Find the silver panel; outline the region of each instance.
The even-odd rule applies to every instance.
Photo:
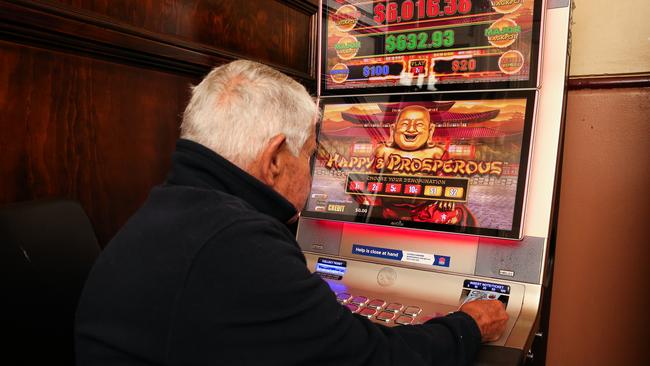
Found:
[[[526,236],[523,240],[516,245],[504,244],[504,241],[492,241],[488,239],[482,238],[479,241],[475,272],[476,276],[481,276],[502,279],[506,280],[539,284],[541,276],[541,270],[545,240],[544,238]]]
[[[341,280],[327,280],[334,293],[348,293],[354,296],[362,295],[371,299],[379,298],[390,304],[395,303],[403,304],[403,310],[410,306],[415,306],[421,309],[418,316],[414,319],[415,323],[420,323],[431,317],[439,316],[456,310],[460,307],[464,280],[469,279],[483,281],[495,281],[487,278],[455,274],[430,272],[406,268],[392,267],[396,275],[394,283],[387,287],[380,284],[378,278],[382,270],[389,267],[378,264],[348,260],[346,273]],[[506,310],[509,316],[506,331],[501,338],[491,344],[519,348],[524,348],[536,316],[539,304],[539,285],[526,285],[516,282],[499,280],[498,282],[510,286],[511,290]],[[313,271],[319,256],[310,253],[305,253],[309,269]],[[383,324],[390,326],[396,325],[396,319],[389,322],[379,320]],[[406,316],[403,312],[398,316]]]
[[[339,255],[340,243],[344,224],[341,222],[328,222],[320,220],[316,220],[300,218],[297,234],[297,241],[303,251],[309,252],[313,252],[330,255]]]

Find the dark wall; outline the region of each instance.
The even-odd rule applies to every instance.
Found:
[[[145,199],[150,188],[164,179],[178,131],[181,115],[189,96],[189,85],[197,83],[210,68],[237,58],[253,59],[275,66],[312,89],[315,85],[315,55],[313,51],[317,7],[313,1],[161,0],[44,0],[40,1],[0,1],[0,204],[51,197],[66,197],[78,200],[90,216],[101,245],[105,245],[126,220]]]

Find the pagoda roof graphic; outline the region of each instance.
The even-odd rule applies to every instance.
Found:
[[[338,122],[336,127],[332,126],[323,130],[328,136],[337,137],[372,137],[377,140],[386,141],[390,135],[391,125],[396,122],[401,109],[412,106],[420,106],[429,110],[430,119],[436,127],[433,138],[452,139],[492,139],[512,136],[520,134],[520,132],[511,133],[497,129],[481,126],[470,126],[473,124],[493,120],[501,111],[497,109],[474,113],[453,112],[449,111],[456,102],[452,101],[438,102],[434,101],[424,102],[402,102],[378,104],[381,113],[365,113],[355,108],[347,111],[341,112],[342,122]]]
[[[450,127],[441,127],[435,129],[434,136],[437,138],[464,139],[486,139],[499,138],[514,135],[486,127],[466,127],[462,128]],[[342,128],[329,130],[324,130],[326,136],[337,137],[372,137],[376,140],[383,141],[387,140],[390,134],[390,127],[365,127],[347,126]]]
[[[454,101],[446,102],[433,102],[405,102],[381,104],[378,105],[382,112],[380,113],[360,113],[347,111],[340,113],[343,119],[350,122],[367,125],[368,124],[378,125],[395,123],[401,110],[407,107],[416,106],[427,108],[429,112],[430,120],[438,127],[449,127],[445,125],[453,123],[464,124],[483,122],[491,120],[499,115],[500,110],[491,110],[483,112],[473,113],[448,112],[455,103]]]
[[[380,109],[384,112],[398,112],[402,109],[411,106],[418,106],[423,107],[432,111],[447,111],[457,102],[453,101],[438,102],[438,101],[423,102],[409,102],[387,103],[378,105]]]

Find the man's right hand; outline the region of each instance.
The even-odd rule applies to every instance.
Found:
[[[471,316],[476,322],[480,330],[483,342],[490,342],[498,340],[504,332],[508,318],[508,316],[505,310],[505,306],[501,301],[495,300],[477,300],[466,303],[460,307],[460,311],[464,312]]]

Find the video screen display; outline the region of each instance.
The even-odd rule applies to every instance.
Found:
[[[484,93],[399,95],[321,98],[322,116],[318,138],[318,150],[313,161],[313,182],[303,216],[344,221],[368,223],[517,239],[521,237],[522,212],[536,91],[509,91]]]
[[[542,0],[397,0],[393,1],[351,0],[323,0],[322,37],[321,94],[326,95],[339,94],[352,94],[351,90],[359,89],[363,93],[512,88],[536,88],[542,4]]]

